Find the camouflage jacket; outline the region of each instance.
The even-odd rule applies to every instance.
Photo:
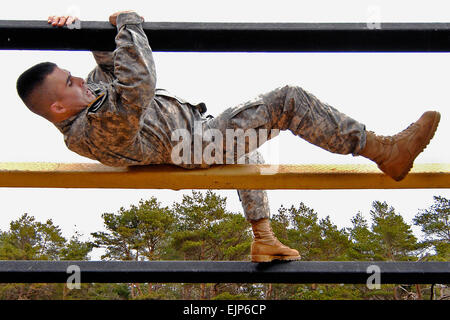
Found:
[[[127,13],[118,15],[117,24],[116,48],[114,52],[92,52],[98,65],[87,77],[87,86],[99,99],[78,114],[54,125],[63,133],[65,143],[69,149],[81,155],[110,166],[124,166],[163,163],[171,163],[170,152],[173,146],[171,139],[171,132],[176,129],[191,129],[193,121],[201,118],[207,107],[202,103],[194,105],[172,95],[164,90],[156,89],[156,75],[152,52],[142,26],[142,18],[135,13]]]

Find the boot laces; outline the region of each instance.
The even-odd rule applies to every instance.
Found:
[[[255,232],[257,237],[260,238],[266,238],[268,237],[273,238],[271,237],[275,238],[275,235],[271,227],[270,225],[268,230],[258,230]]]
[[[284,246],[278,239],[275,235],[271,226],[272,225],[269,225],[268,230],[257,230],[255,233],[255,240],[257,240],[261,242],[266,243],[274,242],[272,245]]]
[[[384,144],[393,144],[398,140],[400,140],[411,134],[418,125],[415,123],[411,123],[407,128],[396,134],[391,136],[375,135],[376,139],[380,142]]]

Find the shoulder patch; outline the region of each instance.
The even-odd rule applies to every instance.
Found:
[[[87,106],[88,108],[88,112],[92,112],[94,113],[98,111],[102,105],[105,100],[107,96],[106,92],[103,92],[94,100]]]

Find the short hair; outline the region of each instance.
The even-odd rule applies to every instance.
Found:
[[[16,88],[19,96],[28,108],[32,111],[36,113],[40,114],[39,106],[34,106],[31,102],[31,96],[34,90],[38,88],[42,84],[44,80],[54,69],[57,65],[51,62],[44,62],[37,64],[22,73],[19,77],[16,84]]]

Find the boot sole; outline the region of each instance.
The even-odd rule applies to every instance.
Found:
[[[404,171],[399,175],[395,177],[391,177],[396,181],[400,181],[405,178],[413,166],[413,164],[417,156],[427,147],[431,140],[433,138],[438,126],[441,117],[439,112],[436,112],[436,116],[435,117],[430,131],[428,137],[424,140],[424,144],[420,147],[418,151],[412,158],[412,159]]]
[[[300,260],[301,258],[301,256],[284,256],[264,255],[251,255],[251,261],[254,262],[270,262],[275,260],[288,261],[293,261]]]

